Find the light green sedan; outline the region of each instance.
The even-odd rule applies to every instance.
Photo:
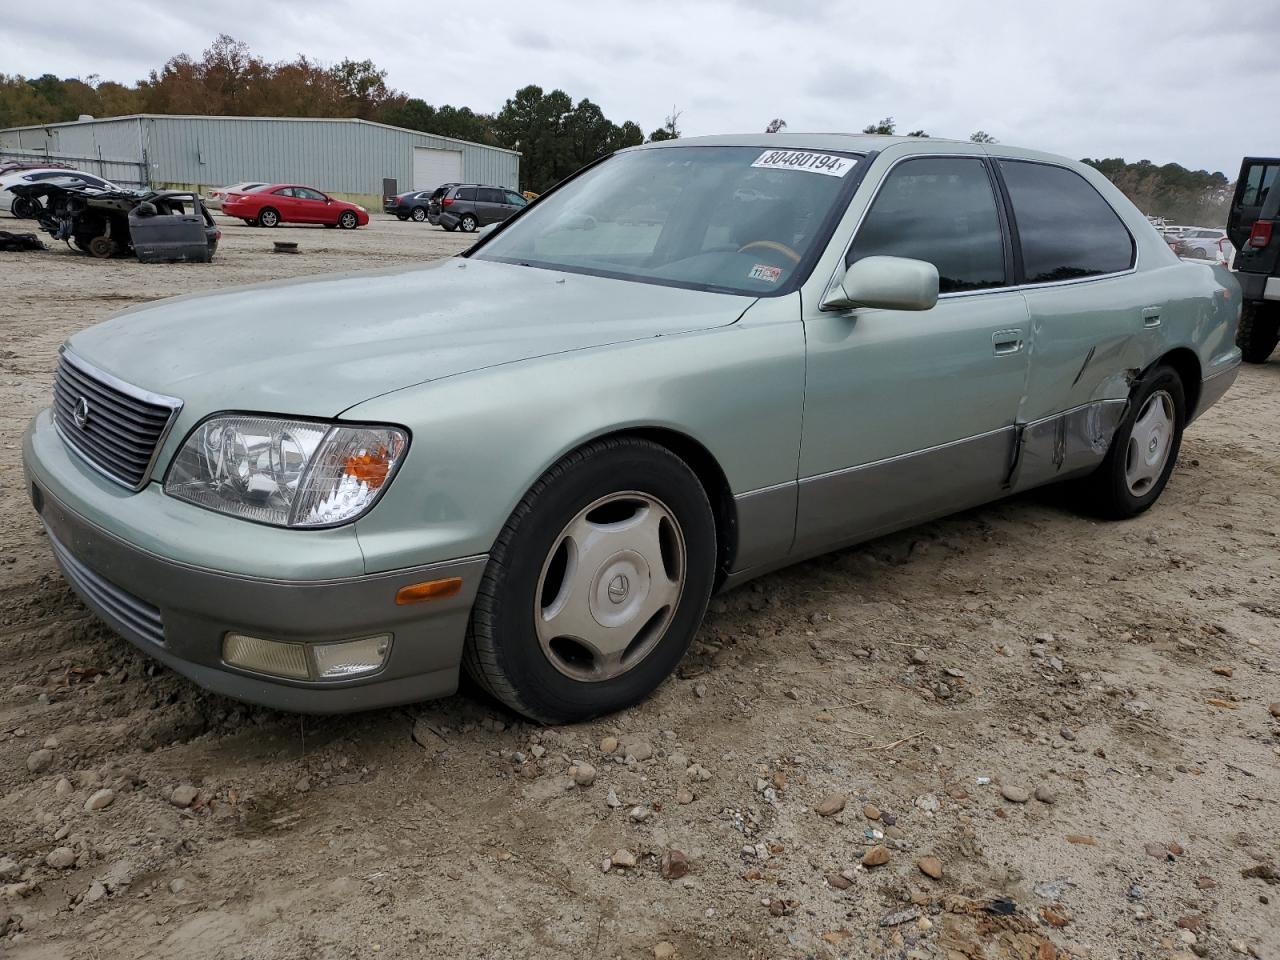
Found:
[[[1085,508],[1114,519],[1133,516],[1155,503],[1173,471],[1184,426],[1222,396],[1236,377],[1239,286],[1220,266],[1179,261],[1143,216],[1100,174],[1073,161],[1001,145],[842,135],[770,135],[676,140],[627,150],[582,170],[458,257],[418,267],[261,285],[139,306],[70,338],[61,354],[52,407],[34,418],[23,443],[30,492],[68,582],[121,635],[203,687],[289,711],[351,711],[452,693],[462,667],[511,708],[544,723],[578,720],[635,703],[663,682],[684,654],[713,593],[784,565],[1051,482],[1073,480]]]

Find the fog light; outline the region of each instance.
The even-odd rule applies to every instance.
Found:
[[[226,663],[252,671],[296,679],[306,680],[310,678],[306,649],[302,644],[286,643],[228,632],[224,639],[223,648],[223,659]]]
[[[384,666],[391,644],[392,634],[382,634],[364,638],[320,644],[307,644],[277,641],[228,632],[223,640],[223,659],[227,664],[258,673],[298,680],[327,680],[351,678],[375,672]]]
[[[356,676],[377,671],[385,664],[391,641],[391,634],[382,634],[366,638],[338,643],[318,644],[312,647],[318,678],[332,679]]]

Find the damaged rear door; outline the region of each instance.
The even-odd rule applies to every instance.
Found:
[[[1160,326],[1162,302],[1146,277],[1135,272],[1136,243],[1121,219],[1096,189],[1074,170],[1038,161],[1000,159],[997,164],[1010,204],[1019,275],[1029,314],[1031,359],[1026,391],[1019,411],[1020,437],[1010,487],[1021,489],[1089,470],[1101,461],[1127,404],[1130,371],[1141,365],[1139,337],[1145,329]]]

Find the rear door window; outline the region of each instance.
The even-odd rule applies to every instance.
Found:
[[[476,201],[477,190],[473,187],[463,187],[456,190],[455,199],[461,201]]]
[[[1052,164],[1000,159],[999,164],[1012,204],[1015,224],[1021,248],[1025,283],[1045,283],[1122,272],[1131,268],[1136,260],[1134,240],[1117,213],[1089,182],[1073,171]]]
[[[874,254],[925,260],[937,266],[942,294],[1007,286],[1003,235],[992,182],[984,161],[978,157],[925,157],[906,160],[896,165],[887,176],[867,213],[847,257],[848,264]]]

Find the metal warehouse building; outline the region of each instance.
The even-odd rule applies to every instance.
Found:
[[[178,116],[148,114],[22,127],[0,130],[0,156],[52,159],[70,163],[124,185],[207,189],[248,180],[301,183],[378,208],[386,179],[395,179],[397,191],[432,188],[448,181],[476,182],[519,189],[519,156],[517,152],[357,119]]]

